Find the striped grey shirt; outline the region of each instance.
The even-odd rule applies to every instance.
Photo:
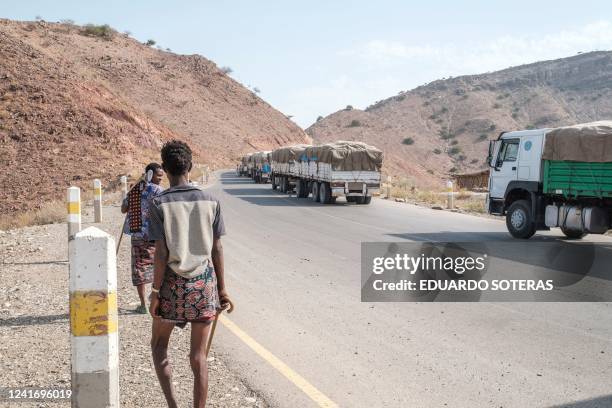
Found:
[[[225,230],[219,202],[209,193],[195,186],[189,185],[182,185],[169,188],[153,199],[150,211],[149,240],[165,240],[169,252],[168,265],[176,274],[188,279],[203,273],[202,267],[208,264],[211,259],[213,240],[225,234]]]

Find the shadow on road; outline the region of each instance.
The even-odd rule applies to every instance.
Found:
[[[68,264],[68,260],[62,260],[58,261],[43,261],[21,262],[5,262],[1,264],[5,265],[57,265],[66,265]]]
[[[0,319],[0,327],[7,326],[15,327],[16,326],[24,326],[39,325],[48,324],[63,323],[67,323],[69,318],[68,312],[63,314],[36,316],[27,315],[23,316],[18,316],[5,319]]]
[[[422,233],[394,233],[386,235],[408,240],[417,241],[442,242],[474,242],[497,241],[501,241],[518,242],[507,232],[495,232],[477,231],[473,232],[441,231],[440,232]],[[563,237],[545,236],[535,235],[528,242],[540,241],[538,242],[544,242],[567,241]]]
[[[599,408],[612,407],[612,394],[608,395],[586,400],[576,401],[577,402],[566,403],[549,407],[550,408]]]

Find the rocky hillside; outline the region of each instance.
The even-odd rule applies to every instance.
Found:
[[[288,144],[309,142],[310,138],[296,125],[252,92],[230,78],[212,62],[199,55],[180,55],[150,47],[104,26],[81,27],[76,25],[41,22],[18,22],[0,19],[0,160],[3,170],[0,174],[0,216],[42,207],[46,201],[63,198],[65,186],[75,184],[89,189],[92,178],[102,177],[107,185],[120,175],[133,171],[152,158],[159,159],[158,149],[166,139],[179,138],[191,143],[197,155],[196,161],[219,166],[232,164],[242,153]]]
[[[474,171],[483,168],[488,146],[487,140],[494,138],[502,131],[557,126],[612,118],[612,52],[592,52],[557,60],[540,62],[506,69],[498,72],[439,80],[375,103],[364,110],[346,108],[321,119],[305,131],[318,142],[343,139],[364,141],[382,148],[386,156],[385,168],[388,173],[409,178],[416,186],[439,184],[449,173]]]

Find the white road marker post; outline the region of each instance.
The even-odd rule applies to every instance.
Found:
[[[125,175],[120,177],[120,180],[122,192],[122,200],[124,200],[127,196],[128,191],[127,186],[127,178]]]
[[[80,188],[76,187],[69,187],[67,190],[67,214],[68,236],[68,240],[71,241],[76,233],[78,233],[81,229],[81,211]]]
[[[119,408],[118,337],[117,285],[116,260],[114,238],[96,227],[89,227],[75,235],[69,246],[71,350],[72,408]]]
[[[102,222],[102,190],[101,181],[98,179],[94,179],[93,183],[94,193],[94,223],[98,223]]]
[[[391,176],[387,176],[387,181],[386,198],[389,199],[391,198],[391,192],[392,178]]]
[[[450,179],[447,183],[446,188],[447,186],[447,208],[449,209],[453,209],[454,207],[453,198],[453,183]]]

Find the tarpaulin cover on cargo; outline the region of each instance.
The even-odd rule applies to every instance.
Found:
[[[270,160],[270,151],[264,151],[262,152],[258,152],[254,153],[251,157],[251,161],[255,163],[263,163]]]
[[[331,164],[334,170],[343,171],[380,171],[383,159],[383,152],[377,148],[361,142],[349,141],[339,141],[335,142],[306,148],[304,155],[308,160]]]
[[[311,147],[311,145],[301,144],[296,145],[284,147],[274,150],[271,154],[271,160],[275,162],[282,163],[288,163],[291,161],[297,161],[302,155],[306,148]]]
[[[543,157],[544,160],[567,161],[592,162],[612,162],[612,121],[601,121],[557,128],[549,131],[546,135]]]

